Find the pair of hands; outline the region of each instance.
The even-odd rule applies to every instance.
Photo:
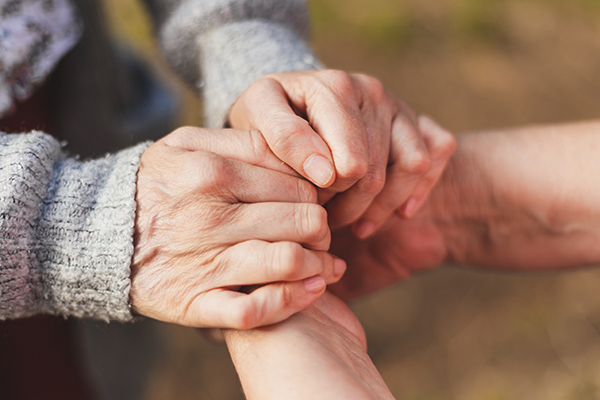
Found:
[[[131,301],[134,312],[164,321],[199,327],[226,327],[244,329],[278,322],[309,306],[324,292],[325,286],[339,280],[346,269],[346,263],[328,252],[331,240],[330,228],[351,225],[354,236],[344,236],[340,255],[347,259],[345,251],[359,243],[356,237],[366,238],[382,225],[395,209],[395,218],[404,219],[417,211],[440,176],[454,148],[454,138],[427,118],[417,117],[408,106],[385,91],[380,82],[373,78],[334,71],[270,75],[256,82],[237,100],[230,113],[230,124],[245,131],[182,128],[153,145],[142,156],[138,179],[135,257],[132,267]],[[346,287],[340,286],[340,294],[369,291],[378,284],[355,290],[355,282],[349,280]],[[384,278],[403,269],[395,264],[384,263]],[[360,278],[360,273],[354,271],[353,280]],[[372,265],[360,265],[359,272]],[[244,290],[259,285],[257,290]]]

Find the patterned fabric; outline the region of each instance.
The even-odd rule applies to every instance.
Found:
[[[72,48],[82,33],[82,27],[75,10],[69,0],[0,0],[0,119],[8,113],[15,107],[15,101],[20,101],[28,98],[37,85],[43,82],[46,77],[65,53]]]

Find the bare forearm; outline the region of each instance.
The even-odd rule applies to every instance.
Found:
[[[432,196],[432,207],[438,225],[444,234],[449,249],[450,261],[470,265],[524,269],[536,269],[583,266],[600,263],[600,168],[600,121],[560,125],[529,127],[512,130],[467,134],[459,136],[458,148],[438,189]]]
[[[228,346],[248,400],[289,399],[309,399],[380,400],[393,398],[365,350],[364,334],[360,325],[349,309],[340,301],[327,293],[308,309],[279,324],[249,331],[227,331],[225,335]]]

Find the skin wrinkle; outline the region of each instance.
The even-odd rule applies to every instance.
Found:
[[[156,177],[157,170],[143,171],[139,177],[139,199],[152,201],[156,208],[145,209],[143,202],[139,209],[141,213],[151,213],[157,217],[153,222],[154,238],[144,245],[160,248],[156,258],[145,264],[133,281],[132,296],[136,311],[144,315],[171,322],[176,321],[193,326],[222,325],[248,328],[260,323],[274,323],[307,306],[320,293],[304,290],[301,280],[307,278],[307,250],[300,247],[287,251],[289,259],[288,274],[301,273],[297,281],[285,282],[286,271],[280,268],[273,270],[273,276],[258,278],[274,285],[266,285],[249,294],[236,293],[240,286],[254,284],[250,272],[241,268],[259,268],[261,257],[266,257],[263,263],[270,267],[275,267],[276,255],[267,253],[266,240],[277,240],[280,236],[294,242],[308,243],[308,247],[323,247],[323,236],[329,233],[324,220],[318,225],[297,226],[293,224],[294,218],[307,215],[317,221],[326,217],[321,207],[313,204],[297,203],[299,193],[298,178],[286,177],[280,192],[271,193],[273,206],[268,203],[245,204],[237,200],[260,195],[250,184],[258,176],[282,176],[277,172],[266,173],[262,167],[252,166],[243,162],[256,156],[252,147],[251,132],[237,136],[248,143],[239,148],[240,155],[231,150],[231,160],[209,152],[173,151],[158,143],[144,154],[144,162],[151,162],[154,157],[174,159],[173,172],[177,179],[170,178],[168,173]],[[334,282],[333,263],[313,255],[311,259],[324,269],[323,277],[329,282]],[[285,214],[289,213],[288,221],[275,228],[258,217],[272,211],[274,206],[279,210],[277,218],[285,222]],[[152,182],[166,178],[166,191],[145,197],[156,185],[145,186],[145,182]],[[259,251],[250,259],[236,260],[250,251]],[[224,144],[215,141],[205,145],[217,149]],[[235,184],[220,178],[221,173],[234,178]],[[213,194],[196,194],[198,185]],[[213,136],[223,142],[228,141],[228,134]],[[198,173],[217,175],[209,178],[197,177]],[[140,217],[138,221],[146,223],[151,220]],[[202,134],[202,129],[196,128],[196,134]],[[250,247],[240,245],[245,242],[251,243]],[[221,192],[218,185],[226,186]],[[168,278],[161,278],[163,274],[169,274]],[[160,297],[163,304],[156,304]],[[177,143],[177,131],[173,143]],[[181,135],[190,135],[182,130]],[[262,315],[248,315],[256,312]],[[144,243],[141,237],[138,244]]]
[[[246,131],[250,140],[251,146],[250,148],[253,150],[254,156],[252,160],[255,165],[260,165],[262,161],[267,159],[267,155],[271,152],[270,151],[263,136],[258,131],[249,129]]]
[[[49,201],[50,206],[44,209],[43,226],[38,230],[40,254],[48,247],[62,245],[66,252],[60,255],[73,260],[74,265],[91,265],[91,270],[83,272],[101,276],[104,268],[109,282],[116,278],[121,289],[110,295],[111,309],[102,309],[91,303],[80,313],[97,318],[126,320],[130,318],[127,305],[127,289],[122,288],[122,282],[129,277],[129,269],[135,245],[148,244],[143,237],[132,238],[136,222],[150,223],[141,232],[153,239],[167,240],[169,232],[158,232],[172,215],[163,212],[154,220],[140,216],[139,212],[158,212],[147,205],[138,209],[137,218],[135,203],[136,173],[142,151],[125,152],[86,164],[78,160],[55,162],[65,157],[58,142],[38,133],[37,137],[21,135],[15,136],[56,147],[54,155],[48,150],[21,144],[21,148],[31,148],[32,154],[47,157],[40,163],[45,165],[47,160],[57,174],[49,179],[43,176],[35,180],[35,188],[52,186],[57,177],[65,181],[53,188],[53,196],[60,196]],[[285,2],[277,0],[211,1],[203,0],[194,3],[188,2],[187,10],[180,6],[184,1],[172,5],[174,12],[164,18],[167,25],[181,30],[172,36],[173,42],[164,37],[164,24],[162,45],[168,52],[167,59],[179,61],[197,74],[203,70],[207,93],[215,91],[223,94],[216,96],[207,95],[207,112],[214,121],[223,119],[232,102],[249,84],[260,76],[273,71],[315,68],[316,61],[301,38],[307,17],[303,1]],[[268,58],[267,72],[261,57],[247,56],[255,51],[257,39]],[[103,253],[115,255],[113,260],[88,259],[88,255],[97,254],[100,248]],[[172,170],[172,157],[165,157],[157,170]],[[245,15],[251,8],[260,10],[261,15],[279,18],[274,20],[255,18],[258,14]],[[162,258],[167,250],[157,246],[148,253],[153,257]],[[28,164],[31,158],[25,154],[10,162],[14,165]],[[193,37],[198,27],[211,27],[210,34]],[[223,10],[222,16],[202,14],[207,3],[212,11]],[[68,316],[71,311],[65,308],[79,308],[79,304],[61,305],[61,313]],[[65,287],[62,282],[52,282],[58,291],[70,292],[71,288]],[[77,220],[75,230],[65,229],[71,215]],[[189,39],[190,52],[182,51],[181,39]],[[139,196],[146,202],[164,201],[164,198]],[[81,249],[81,238],[90,238],[89,248]],[[170,181],[169,185],[179,177],[165,173],[162,177]],[[247,59],[242,68],[236,67],[240,58]],[[79,197],[84,201],[80,204],[67,200]],[[37,207],[37,202],[32,195],[33,203],[25,211]],[[174,229],[186,225],[182,217]],[[30,198],[28,193],[18,195],[19,199]],[[204,57],[198,57],[201,52],[211,53]],[[111,182],[104,182],[105,176],[110,176]],[[76,184],[78,180],[85,181],[85,185]],[[140,171],[149,167],[142,163]],[[198,13],[186,13],[194,8]],[[99,263],[112,262],[107,267]],[[176,194],[165,191],[164,196]],[[105,299],[103,290],[97,292]],[[232,4],[240,5],[229,10]],[[80,167],[90,165],[90,170]],[[177,203],[183,207],[191,204]],[[293,188],[292,197],[298,189]],[[172,207],[176,203],[164,204]],[[49,251],[42,254],[55,254]],[[8,147],[3,144],[2,151]],[[71,213],[71,208],[78,208]]]
[[[314,245],[316,250],[327,250],[330,242],[330,232],[327,223],[327,212],[322,206],[304,203],[297,206],[301,207],[301,211],[295,213],[295,228],[296,226],[298,236],[305,236],[309,232],[315,232],[308,237],[309,242]],[[318,211],[318,215],[314,216],[314,211]]]
[[[298,160],[287,160],[294,168],[309,179],[318,181],[319,186],[329,186],[336,176],[332,174],[320,177],[309,168],[302,168],[301,160],[311,160],[315,153],[330,158],[330,147],[340,160],[333,159],[337,170],[337,183],[327,191],[319,191],[319,201],[323,204],[338,193],[355,185],[357,186],[347,194],[341,194],[327,207],[332,211],[337,209],[345,211],[338,217],[339,212],[333,212],[330,216],[331,227],[335,227],[344,221],[353,221],[359,218],[366,207],[371,203],[373,196],[356,194],[371,185],[375,186],[372,191],[376,193],[381,185],[371,181],[371,176],[365,177],[368,169],[376,166],[378,174],[385,175],[388,147],[387,143],[373,139],[371,144],[360,135],[350,135],[359,127],[364,131],[360,112],[357,102],[353,102],[353,96],[359,98],[369,93],[369,88],[361,88],[364,93],[355,93],[358,80],[351,75],[338,71],[314,71],[295,74],[273,74],[268,77],[279,82],[280,86],[264,103],[285,100],[293,104],[298,103],[296,109],[307,108],[310,125],[302,128],[306,130],[304,136],[296,135],[298,140],[303,139],[303,143],[294,147]],[[256,102],[250,101],[264,92],[260,82],[251,86],[240,96],[231,110],[230,120],[233,126],[247,129],[249,121],[254,121],[270,143],[280,143],[278,137],[270,137],[268,126],[273,120],[261,121],[267,116],[269,107],[264,104],[256,109],[248,108]],[[448,159],[445,157],[438,157],[439,167],[424,180],[420,186],[416,186],[418,204],[411,208],[411,214],[419,207],[431,185],[427,182],[434,182]],[[395,207],[376,213],[370,212],[367,217],[374,221],[370,224],[362,224],[361,234],[366,236],[376,228]],[[322,139],[329,141],[325,152],[312,139],[320,139],[318,134],[309,129],[311,125],[318,130],[322,127],[328,135]],[[323,102],[323,98],[330,99],[341,94],[339,85],[335,86],[336,80],[342,84],[344,80],[348,82],[347,95],[335,101]],[[396,185],[388,185],[384,201],[388,199],[393,188],[400,184],[396,181]],[[337,119],[338,115],[343,122],[329,124],[328,119]],[[395,102],[390,96],[388,107],[393,110]],[[361,174],[357,179],[347,178],[345,175]],[[290,123],[299,117],[296,115],[288,115]],[[319,91],[323,93],[317,98],[312,95]],[[398,206],[407,200],[403,197],[398,202]],[[385,121],[381,124],[391,125],[391,121]],[[386,118],[378,114],[373,118]],[[381,165],[377,165],[374,160],[380,160]],[[414,147],[419,143],[410,143]],[[278,154],[284,159],[285,154]],[[356,206],[346,207],[352,203]],[[281,111],[288,107],[282,106]],[[308,178],[308,172],[313,176]],[[282,118],[279,114],[276,119]],[[388,138],[382,139],[387,142]],[[411,194],[407,191],[406,196]]]

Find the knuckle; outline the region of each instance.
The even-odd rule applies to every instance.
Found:
[[[181,126],[183,127],[179,127],[172,132],[173,135],[179,136],[183,136],[192,135],[196,133],[197,133],[198,128],[197,128],[190,126]]]
[[[301,269],[304,263],[304,250],[300,244],[293,242],[279,243],[279,254],[277,258],[279,262],[280,274],[280,278],[283,280],[292,280],[297,276],[297,272]]]
[[[363,178],[367,173],[369,168],[368,165],[368,158],[364,155],[357,155],[353,157],[348,157],[340,161],[336,165],[336,169],[338,174],[341,179],[346,181],[351,180],[356,181]]]
[[[347,73],[343,71],[339,70],[326,70],[322,72],[321,77],[328,85],[342,91],[346,91],[353,88],[353,81],[351,76]]]
[[[387,101],[387,92],[382,82],[376,78],[364,74],[363,79],[365,84],[369,92],[370,97],[373,102],[377,104],[383,103],[383,102]]]
[[[294,302],[294,298],[295,298],[291,285],[282,285],[279,296],[280,308],[283,309],[287,309],[291,308]]]
[[[298,225],[301,226],[303,236],[305,236],[308,240],[320,242],[328,237],[329,233],[329,227],[327,221],[327,211],[322,206],[315,204],[302,204],[303,212],[299,213],[301,220]]]
[[[320,275],[324,276],[327,280],[327,277],[334,275],[334,263],[333,256],[327,253],[318,252],[318,263],[317,267],[315,271]]]
[[[277,90],[281,87],[279,83],[274,76],[265,76],[253,82],[242,94],[238,100],[243,102],[249,108],[253,106],[258,102],[263,101],[265,97]]]
[[[445,133],[442,144],[444,150],[444,154],[448,156],[453,154],[455,151],[457,147],[457,140],[455,136],[448,132]]]
[[[411,174],[416,175],[422,175],[426,173],[430,170],[432,162],[430,155],[425,151],[417,151],[413,153],[411,158],[406,161],[404,167],[405,171]]]
[[[187,142],[189,137],[190,138],[198,134],[200,129],[195,127],[189,126],[183,126],[177,128],[168,135],[158,141],[161,142],[168,146],[177,147],[181,147],[181,144]]]
[[[266,159],[270,151],[268,146],[263,135],[259,131],[255,130],[248,130],[248,136],[250,140],[251,145],[254,156],[254,161],[258,162]]]
[[[253,302],[249,302],[237,308],[233,313],[232,319],[230,324],[232,329],[241,330],[247,330],[252,328],[257,325],[258,317],[257,319],[258,310],[256,304]]]
[[[309,203],[317,203],[318,199],[318,196],[316,187],[310,183],[304,180],[299,179],[295,182],[297,182],[297,187],[298,197],[302,202]]]
[[[267,136],[267,140],[272,149],[277,153],[287,153],[297,151],[298,143],[301,143],[302,135],[308,127],[308,122],[299,118],[295,118],[291,119],[288,117],[284,119],[280,117],[273,116],[265,117],[265,133],[271,133]]]
[[[264,90],[268,90],[272,88],[274,86],[279,86],[279,82],[275,79],[275,75],[267,75],[253,82],[247,90],[253,89],[251,90],[256,91],[263,93],[261,92]]]
[[[374,195],[380,192],[383,188],[385,184],[386,180],[386,173],[385,168],[377,166],[369,169],[369,171],[364,178],[360,181],[360,189],[365,193]]]
[[[229,163],[223,158],[214,154],[206,154],[193,166],[195,171],[191,171],[196,177],[197,186],[204,191],[213,191],[216,189],[223,187],[227,187],[233,177],[233,172]]]

